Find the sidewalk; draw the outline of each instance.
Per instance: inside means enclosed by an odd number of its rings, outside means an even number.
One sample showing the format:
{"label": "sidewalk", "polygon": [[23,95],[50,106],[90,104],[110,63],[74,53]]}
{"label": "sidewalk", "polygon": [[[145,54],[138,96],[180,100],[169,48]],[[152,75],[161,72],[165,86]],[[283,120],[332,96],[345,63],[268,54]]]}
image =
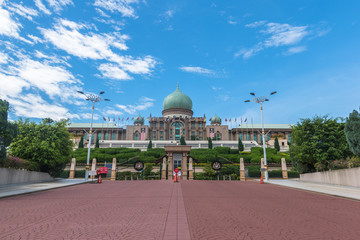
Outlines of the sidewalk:
{"label": "sidewalk", "polygon": [[297,179],[292,180],[270,179],[267,183],[293,188],[316,192],[330,195],[353,199],[360,200],[360,188],[347,186],[337,185],[322,184],[318,183],[306,182],[301,181]]}
{"label": "sidewalk", "polygon": [[0,185],[0,198],[8,197],[18,195],[41,191],[58,188],[74,185],[85,183],[86,183],[84,179],[56,179],[55,181],[51,182],[29,183],[18,184],[4,185]]}

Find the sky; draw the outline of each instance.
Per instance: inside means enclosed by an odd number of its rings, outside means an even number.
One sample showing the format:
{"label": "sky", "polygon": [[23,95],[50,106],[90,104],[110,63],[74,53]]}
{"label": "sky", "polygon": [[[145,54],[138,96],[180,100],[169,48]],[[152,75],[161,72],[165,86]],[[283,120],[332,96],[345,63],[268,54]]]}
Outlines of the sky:
{"label": "sky", "polygon": [[[161,117],[163,99],[175,90],[178,83],[181,91],[192,99],[194,116],[210,118],[216,114],[222,118],[224,124],[233,124],[235,118],[261,123],[259,104],[243,102],[251,97],[248,93],[253,92],[258,96],[268,96],[270,92],[277,91],[264,105],[264,123],[275,124],[295,124],[303,118],[311,118],[315,116],[346,117],[355,109],[359,109],[360,83],[360,1],[296,0],[250,0],[212,0],[168,0],[94,0],[84,1],[62,0],[28,0],[18,1],[0,0],[0,98],[9,101],[11,108],[9,119],[27,118],[36,121],[46,118],[57,120],[67,118],[76,123],[89,123],[91,118],[91,104],[78,91],[97,94],[101,91],[105,92],[102,97],[112,100],[95,103],[94,122],[104,123],[103,118],[114,120],[120,124],[130,124],[117,120],[135,117],[139,114],[146,118],[150,115]],[[232,123],[225,122],[225,118],[232,119]]]}

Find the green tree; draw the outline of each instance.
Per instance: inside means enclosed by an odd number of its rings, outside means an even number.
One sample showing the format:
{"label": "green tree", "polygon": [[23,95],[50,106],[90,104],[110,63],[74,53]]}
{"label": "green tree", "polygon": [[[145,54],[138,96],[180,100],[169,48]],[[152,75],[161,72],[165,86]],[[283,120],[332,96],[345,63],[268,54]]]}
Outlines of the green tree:
{"label": "green tree", "polygon": [[358,111],[354,110],[353,112],[349,114],[349,116],[346,120],[345,127],[344,132],[345,130],[346,139],[350,149],[355,155],[360,156],[360,115]]}
{"label": "green tree", "polygon": [[50,175],[55,176],[62,171],[66,163],[70,161],[72,152],[73,143],[70,138],[70,135],[67,129],[68,120],[62,120],[58,122],[55,122],[49,119],[43,119],[43,121],[38,124],[29,121],[28,119],[24,121],[21,119],[17,122],[19,133],[10,146],[10,149],[13,155],[37,164],[39,168],[38,170],[44,172],[48,172]]}
{"label": "green tree", "polygon": [[239,136],[238,141],[238,150],[240,151],[244,151],[244,146]]}
{"label": "green tree", "polygon": [[278,151],[280,151],[280,147],[277,135],[276,134],[274,144],[274,148]]}
{"label": "green tree", "polygon": [[321,171],[330,169],[334,160],[344,159],[351,155],[344,133],[344,128],[345,124],[337,121],[339,120],[326,117],[317,116],[312,119],[309,118],[303,119],[292,128],[292,139],[294,144],[290,148],[291,157],[296,161],[297,169],[300,173],[307,172]]}
{"label": "green tree", "polygon": [[213,170],[210,162],[207,162],[203,169],[203,174],[209,177],[212,177],[216,175],[216,172]]}
{"label": "green tree", "polygon": [[186,142],[184,136],[181,136],[180,141],[180,145],[186,145]]}
{"label": "green tree", "polygon": [[208,141],[208,148],[211,149],[213,148],[212,144],[212,140],[209,136]]}
{"label": "green tree", "polygon": [[150,140],[148,145],[147,147],[148,151],[150,149],[152,149],[152,141]]}
{"label": "green tree", "polygon": [[84,141],[83,136],[82,136],[79,143],[78,148],[84,148]]}
{"label": "green tree", "polygon": [[0,99],[0,163],[6,156],[6,149],[10,144],[16,135],[17,133],[17,124],[15,123],[8,122],[8,118],[9,104],[7,101],[3,100]]}
{"label": "green tree", "polygon": [[99,148],[99,139],[98,138],[96,139],[95,148]]}

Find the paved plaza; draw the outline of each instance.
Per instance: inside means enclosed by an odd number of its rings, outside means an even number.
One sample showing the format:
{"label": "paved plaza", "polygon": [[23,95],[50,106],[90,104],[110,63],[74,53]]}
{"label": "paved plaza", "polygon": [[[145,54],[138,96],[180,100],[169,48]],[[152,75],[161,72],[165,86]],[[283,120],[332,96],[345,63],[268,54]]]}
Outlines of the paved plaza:
{"label": "paved plaza", "polygon": [[168,181],[119,181],[113,182],[105,181],[101,184],[88,183],[0,199],[0,239],[190,239],[359,239],[358,223],[360,218],[360,205],[359,201],[269,184],[260,184],[256,182],[202,181],[183,181],[179,183]]}

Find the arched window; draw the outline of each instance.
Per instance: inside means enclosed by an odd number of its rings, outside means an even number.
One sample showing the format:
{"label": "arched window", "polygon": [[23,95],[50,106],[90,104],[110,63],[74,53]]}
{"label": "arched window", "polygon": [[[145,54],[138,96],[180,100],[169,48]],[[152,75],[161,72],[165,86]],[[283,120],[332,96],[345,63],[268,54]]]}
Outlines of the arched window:
{"label": "arched window", "polygon": [[139,140],[139,132],[137,130],[135,133],[135,140]]}
{"label": "arched window", "polygon": [[175,140],[180,140],[181,135],[180,128],[184,127],[183,123],[179,122],[174,122],[171,126],[175,128]]}

